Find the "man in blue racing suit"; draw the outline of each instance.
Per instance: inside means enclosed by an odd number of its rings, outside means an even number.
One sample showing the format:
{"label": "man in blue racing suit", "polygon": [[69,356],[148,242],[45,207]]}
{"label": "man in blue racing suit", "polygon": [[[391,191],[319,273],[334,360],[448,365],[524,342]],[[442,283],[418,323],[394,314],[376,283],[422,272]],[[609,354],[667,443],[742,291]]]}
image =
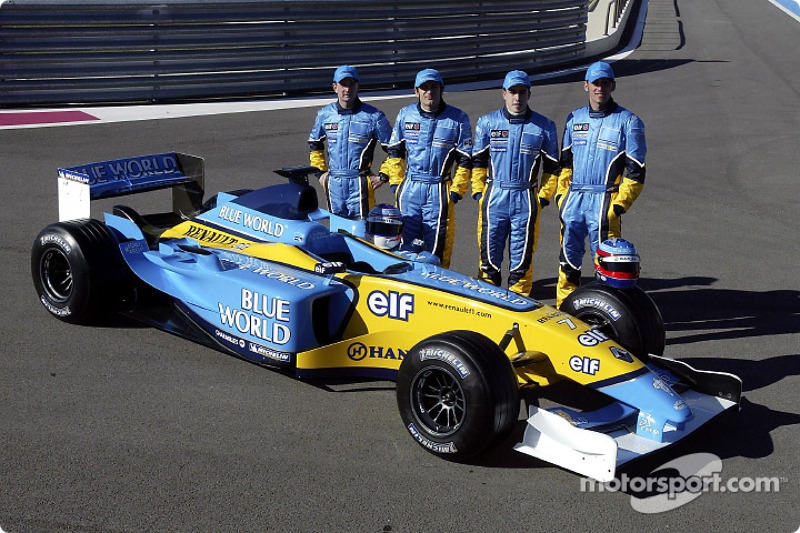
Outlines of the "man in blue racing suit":
{"label": "man in blue racing suit", "polygon": [[424,69],[416,75],[414,92],[419,101],[401,109],[396,120],[389,145],[386,167],[404,223],[403,242],[422,241],[425,250],[437,256],[445,268],[449,268],[455,231],[454,206],[467,191],[470,179],[472,132],[467,113],[445,103],[442,98],[444,86],[440,73],[433,69]]}
{"label": "man in blue racing suit", "polygon": [[617,104],[610,96],[616,85],[613,71],[606,62],[596,62],[588,67],[583,87],[589,94],[589,105],[576,110],[568,116],[562,141],[561,160],[562,171],[559,178],[556,199],[560,209],[561,227],[561,243],[559,277],[557,287],[557,307],[580,285],[580,270],[585,247],[584,243],[588,235],[593,261],[596,256],[599,243],[621,236],[621,215],[627,211],[640,193],[644,184],[646,146],[643,122],[635,115]]}
{"label": "man in blue racing suit", "polygon": [[[557,134],[555,122],[529,109],[530,83],[528,75],[522,71],[512,71],[505,76],[502,93],[505,105],[503,109],[481,117],[477,123],[473,150],[472,195],[480,204],[478,235],[480,251],[480,278],[496,285],[502,284],[500,268],[503,258],[506,240],[509,240],[509,290],[528,296],[532,287],[532,256],[536,248],[539,230],[539,215],[541,208],[547,205],[555,190],[559,167]],[[541,167],[542,173],[540,189],[538,175]]]}
{"label": "man in blue racing suit", "polygon": [[[365,219],[374,202],[374,191],[385,182],[371,172],[371,167],[376,144],[380,143],[385,151],[391,134],[391,126],[383,112],[363,102],[358,98],[359,78],[357,70],[353,66],[344,65],[336,69],[333,80],[333,88],[338,100],[319,110],[308,140],[310,151],[310,164],[323,171],[320,178],[327,200],[328,210],[335,214],[354,219]],[[328,144],[328,162],[325,158],[325,140]]]}

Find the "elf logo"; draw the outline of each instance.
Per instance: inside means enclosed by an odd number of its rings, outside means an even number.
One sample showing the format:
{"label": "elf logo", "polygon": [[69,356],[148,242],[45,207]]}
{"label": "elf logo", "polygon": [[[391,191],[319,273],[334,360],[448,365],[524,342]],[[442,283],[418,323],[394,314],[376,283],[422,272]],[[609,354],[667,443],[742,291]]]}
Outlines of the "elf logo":
{"label": "elf logo", "polygon": [[591,329],[585,332],[577,337],[580,344],[584,346],[589,347],[595,346],[601,343],[609,340],[609,338],[603,333],[598,330]]}
{"label": "elf logo", "polygon": [[392,291],[385,293],[377,290],[370,293],[367,298],[367,304],[370,311],[375,315],[381,317],[386,316],[392,319],[408,321],[409,315],[414,312],[414,295]]}
{"label": "elf logo", "polygon": [[593,359],[588,357],[572,356],[569,361],[570,368],[574,371],[591,375],[595,375],[599,371],[600,363],[599,359]]}

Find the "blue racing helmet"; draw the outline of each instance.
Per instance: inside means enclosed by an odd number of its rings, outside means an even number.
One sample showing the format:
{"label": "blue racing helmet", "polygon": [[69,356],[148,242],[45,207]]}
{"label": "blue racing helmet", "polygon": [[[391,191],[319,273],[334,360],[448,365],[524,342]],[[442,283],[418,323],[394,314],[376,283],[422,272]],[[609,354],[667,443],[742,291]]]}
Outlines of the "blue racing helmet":
{"label": "blue racing helmet", "polygon": [[382,249],[389,250],[396,248],[400,244],[403,227],[403,222],[400,210],[395,206],[388,204],[379,204],[371,209],[366,220],[366,239]]}
{"label": "blue racing helmet", "polygon": [[634,287],[639,279],[640,267],[640,257],[634,245],[630,241],[620,238],[612,238],[601,243],[597,252],[597,260],[595,264],[596,277],[601,281],[614,287],[624,289]]}

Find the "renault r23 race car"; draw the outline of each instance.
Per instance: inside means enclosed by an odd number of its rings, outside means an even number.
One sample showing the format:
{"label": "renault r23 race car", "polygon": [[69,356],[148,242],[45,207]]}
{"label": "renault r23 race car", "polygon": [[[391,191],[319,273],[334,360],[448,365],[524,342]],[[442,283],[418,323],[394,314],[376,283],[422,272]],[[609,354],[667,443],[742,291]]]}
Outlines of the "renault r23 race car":
{"label": "renault r23 race car", "polygon": [[[345,377],[394,379],[401,420],[415,441],[433,454],[455,460],[465,460],[506,439],[519,420],[521,391],[546,391],[558,382],[570,383],[592,393],[596,401],[591,408],[529,406],[524,438],[514,449],[600,481],[611,481],[620,465],[678,441],[741,400],[741,381],[733,375],[701,371],[652,351],[663,350],[663,329],[652,328],[657,312],[643,313],[646,294],[588,286],[576,293],[574,315],[439,266],[379,249],[364,239],[364,222],[344,219],[319,208],[317,194],[307,180],[314,167],[277,170],[288,182],[259,189],[219,193],[204,202],[203,159],[183,154],[165,153],[82,165],[58,170],[60,221],[41,230],[32,247],[32,276],[40,301],[53,316],[70,323],[90,322],[115,311],[216,349],[303,378]],[[172,212],[143,215],[127,205],[116,205],[101,221],[90,218],[90,201],[171,187]],[[638,331],[655,331],[657,348],[620,345],[615,338],[636,335]],[[629,322],[626,328],[615,327],[621,317]]]}

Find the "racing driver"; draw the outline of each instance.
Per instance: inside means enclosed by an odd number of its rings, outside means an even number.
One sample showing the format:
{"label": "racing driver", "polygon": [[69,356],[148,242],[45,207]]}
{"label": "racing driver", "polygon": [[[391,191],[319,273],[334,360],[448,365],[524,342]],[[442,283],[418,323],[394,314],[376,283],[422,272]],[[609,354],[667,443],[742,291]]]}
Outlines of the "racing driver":
{"label": "racing driver", "polygon": [[[480,267],[479,278],[499,286],[502,280],[500,271],[506,240],[509,240],[509,290],[528,296],[532,287],[532,256],[536,248],[539,230],[539,214],[541,207],[546,206],[555,191],[559,165],[556,127],[553,121],[528,108],[531,84],[527,73],[515,69],[506,75],[503,85],[502,94],[505,105],[502,109],[481,117],[477,123],[473,150],[472,195],[480,204],[478,235],[480,254]],[[538,175],[541,167],[542,173],[540,190]]]}
{"label": "racing driver", "polygon": [[584,88],[589,94],[589,105],[573,111],[567,118],[562,142],[561,157],[562,170],[558,182],[556,201],[560,208],[561,228],[561,243],[559,276],[557,286],[557,307],[580,285],[580,269],[588,235],[592,257],[596,257],[599,243],[621,236],[621,215],[627,211],[639,195],[644,185],[646,145],[643,122],[634,114],[620,106],[612,99],[611,94],[616,86],[614,74],[608,62],[596,62],[589,66],[585,74]]}
{"label": "racing driver", "polygon": [[422,70],[416,75],[414,92],[419,101],[401,109],[396,119],[388,149],[388,158],[385,165],[389,174],[391,186],[396,195],[397,204],[402,214],[404,227],[403,242],[423,241],[424,250],[438,256],[443,267],[449,268],[455,231],[454,206],[467,191],[470,181],[472,133],[468,114],[445,103],[442,97],[444,84],[439,71],[430,68]]}
{"label": "racing driver", "polygon": [[[335,70],[332,86],[338,100],[320,109],[308,140],[310,151],[310,164],[324,172],[319,177],[327,199],[328,210],[337,215],[360,220],[365,218],[374,202],[374,192],[388,177],[382,182],[377,175],[372,174],[371,169],[375,146],[379,142],[385,151],[391,134],[391,126],[383,112],[363,102],[358,98],[359,86],[359,77],[356,67],[344,65]],[[328,163],[325,158],[325,140],[328,145]]]}

